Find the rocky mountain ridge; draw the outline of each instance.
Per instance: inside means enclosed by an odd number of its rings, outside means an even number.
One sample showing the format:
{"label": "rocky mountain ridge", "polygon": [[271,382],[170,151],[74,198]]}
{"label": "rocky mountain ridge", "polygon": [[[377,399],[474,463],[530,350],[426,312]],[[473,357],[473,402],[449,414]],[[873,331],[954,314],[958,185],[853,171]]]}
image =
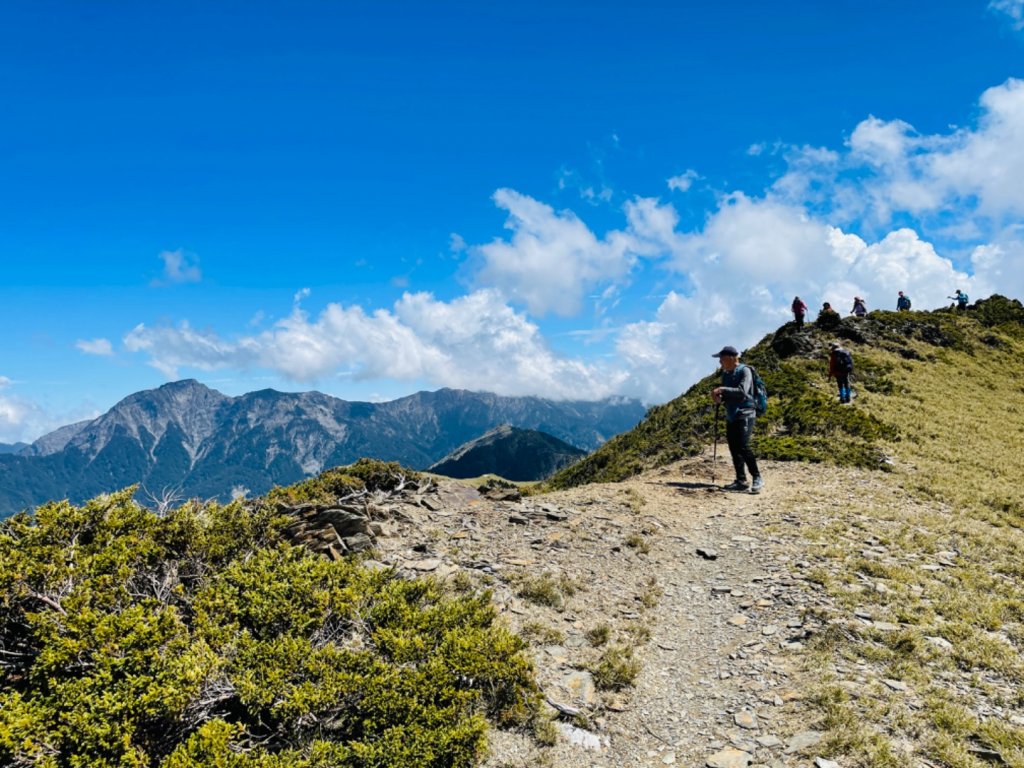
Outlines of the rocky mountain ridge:
{"label": "rocky mountain ridge", "polygon": [[535,397],[510,397],[448,389],[419,393],[385,403],[349,402],[317,392],[285,393],[267,389],[231,398],[194,380],[184,380],[130,395],[98,418],[63,427],[14,454],[0,455],[0,516],[56,498],[82,500],[140,482],[149,494],[228,499],[233,495],[263,493],[276,484],[290,484],[328,468],[368,457],[397,461],[412,468],[426,468],[463,443],[502,423],[542,430],[588,451],[637,423],[645,410],[637,401],[614,398],[597,402],[558,402]]}

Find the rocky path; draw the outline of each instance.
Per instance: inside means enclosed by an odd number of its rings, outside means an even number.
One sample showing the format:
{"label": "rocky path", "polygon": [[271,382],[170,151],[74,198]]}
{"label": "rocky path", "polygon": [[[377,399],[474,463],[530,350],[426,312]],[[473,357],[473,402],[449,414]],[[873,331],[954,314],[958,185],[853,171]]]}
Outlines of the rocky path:
{"label": "rocky path", "polygon": [[[819,630],[825,596],[806,578],[808,541],[801,528],[827,520],[832,501],[850,493],[851,484],[884,483],[883,478],[820,467],[778,463],[764,467],[767,489],[760,495],[726,493],[711,487],[707,459],[697,459],[617,484],[600,485],[516,501],[493,501],[457,484],[443,483],[433,507],[399,504],[378,539],[382,561],[399,568],[488,587],[511,626],[531,639],[539,678],[553,712],[558,711],[556,743],[545,747],[523,734],[495,733],[488,766],[611,766],[704,765],[742,768],[748,765],[810,765],[817,737],[804,698],[814,680],[803,657],[805,640]],[[612,648],[620,662],[637,662],[635,681],[620,688],[598,670]]]}

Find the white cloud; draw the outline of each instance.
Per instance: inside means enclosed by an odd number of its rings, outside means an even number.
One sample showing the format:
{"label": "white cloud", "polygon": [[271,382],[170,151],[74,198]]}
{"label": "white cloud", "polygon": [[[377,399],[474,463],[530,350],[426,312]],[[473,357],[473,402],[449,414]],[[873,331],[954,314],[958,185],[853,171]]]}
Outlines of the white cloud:
{"label": "white cloud", "polygon": [[[188,326],[134,329],[125,339],[126,348],[148,355],[151,364],[173,376],[179,367],[269,369],[295,381],[309,382],[338,374],[554,397],[595,397],[615,392],[638,395],[653,403],[671,398],[713,367],[709,354],[726,343],[745,348],[789,318],[789,303],[797,293],[815,310],[826,300],[847,314],[855,294],[866,298],[869,308],[894,308],[897,291],[906,291],[919,309],[944,305],[955,287],[978,299],[996,290],[1016,296],[1024,292],[1024,141],[1024,81],[1010,80],[983,93],[977,125],[924,136],[904,121],[868,117],[855,126],[841,149],[757,145],[757,150],[785,158],[788,171],[765,191],[724,193],[699,226],[682,229],[677,209],[653,197],[634,197],[624,204],[622,225],[599,235],[577,216],[510,189],[497,190],[493,201],[507,212],[506,237],[473,247],[452,236],[452,250],[466,250],[474,267],[475,292],[446,302],[425,293],[407,292],[392,308],[370,311],[334,303],[312,319],[300,309],[301,291],[290,316],[261,333],[230,339]],[[602,333],[574,330],[565,336],[596,338],[600,363],[553,352],[532,316],[579,314],[586,299],[594,302]],[[654,310],[627,307],[631,282],[651,275],[644,261],[664,268],[654,289],[664,297]],[[699,176],[690,171],[668,180],[670,190],[684,190]],[[612,352],[598,337],[612,335]]]}
{"label": "white cloud", "polygon": [[482,263],[475,278],[478,285],[496,289],[511,300],[526,305],[532,313],[539,316],[547,314],[571,315],[579,311],[583,297],[598,286],[624,279],[632,269],[636,258],[631,239],[626,233],[614,232],[600,239],[571,211],[556,212],[549,206],[511,189],[499,189],[494,196],[495,203],[510,213],[505,225],[512,233],[510,240],[498,239],[471,249]]}
{"label": "white cloud", "polygon": [[988,7],[992,10],[1006,15],[1010,20],[1012,27],[1017,30],[1024,29],[1024,0],[991,0]]}
{"label": "white cloud", "polygon": [[211,331],[204,332],[193,330],[187,321],[183,321],[178,328],[163,327],[149,328],[141,323],[125,335],[123,342],[125,349],[130,352],[144,352],[150,354],[150,364],[172,379],[178,378],[178,368],[186,365],[207,371],[222,368],[233,368],[244,369],[250,367],[257,356],[248,344],[227,342]]}
{"label": "white cloud", "polygon": [[201,282],[202,276],[198,256],[192,253],[187,252],[182,249],[171,251],[163,251],[158,256],[164,263],[162,279],[153,280],[153,285],[161,285],[195,283]]}
{"label": "white cloud", "polygon": [[112,343],[106,338],[96,338],[91,340],[79,340],[75,343],[75,347],[81,351],[87,354],[102,356],[111,356],[113,353]]}
{"label": "white cloud", "polygon": [[16,383],[6,376],[0,376],[0,443],[30,442],[47,433],[61,426],[98,415],[93,408],[82,408],[70,413],[52,413],[32,398],[22,396],[10,390],[16,389]]}
{"label": "white cloud", "polygon": [[694,181],[701,178],[699,174],[693,169],[689,169],[682,174],[671,177],[667,180],[667,184],[670,190],[684,192],[690,189]]}
{"label": "white cloud", "polygon": [[228,341],[211,332],[198,332],[184,322],[175,328],[138,326],[125,337],[125,348],[148,355],[150,364],[173,379],[181,366],[209,370],[220,368],[268,368],[289,379],[308,383],[347,371],[359,379],[390,379],[428,382],[432,385],[487,390],[509,395],[540,394],[558,398],[602,397],[617,391],[625,376],[620,372],[560,356],[549,348],[538,327],[507,305],[496,291],[477,291],[445,303],[426,293],[405,293],[391,311],[380,309],[368,314],[362,308],[330,303],[314,321],[298,308],[268,331]]}
{"label": "white cloud", "polygon": [[959,231],[989,233],[1024,215],[1024,187],[1018,180],[1024,177],[1024,80],[1012,79],[985,91],[980,98],[981,116],[975,127],[956,129],[947,134],[920,135],[907,122],[867,117],[854,128],[843,154],[815,148],[793,148],[788,155],[789,170],[773,187],[773,192],[793,204],[812,204],[837,222],[862,223],[881,229],[890,225],[898,214],[909,214],[938,233],[953,234]]}

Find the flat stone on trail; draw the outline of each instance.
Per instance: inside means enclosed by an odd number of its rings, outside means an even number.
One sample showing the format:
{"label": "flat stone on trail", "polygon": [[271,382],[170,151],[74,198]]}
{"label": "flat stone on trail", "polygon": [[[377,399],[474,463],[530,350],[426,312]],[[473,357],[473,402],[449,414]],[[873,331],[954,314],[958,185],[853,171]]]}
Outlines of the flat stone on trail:
{"label": "flat stone on trail", "polygon": [[700,556],[707,560],[715,560],[719,557],[717,551],[711,548],[702,546],[696,548],[696,553]]}
{"label": "flat stone on trail", "polygon": [[755,730],[759,728],[759,724],[755,714],[747,710],[743,710],[734,715],[734,721],[739,727],[750,730]]}
{"label": "flat stone on trail", "polygon": [[778,632],[778,627],[774,625],[766,625],[761,629],[761,634],[765,636],[772,636]]}
{"label": "flat stone on trail", "polygon": [[441,565],[441,559],[432,558],[428,559],[408,562],[408,566],[414,570],[418,571],[427,572],[436,570]]}
{"label": "flat stone on trail", "polygon": [[872,627],[880,631],[889,632],[897,631],[900,629],[900,625],[889,622],[879,621],[874,621]]}
{"label": "flat stone on trail", "polygon": [[588,750],[601,751],[607,747],[609,742],[607,737],[603,737],[589,731],[575,727],[567,723],[556,723],[556,727],[565,739],[573,746],[577,746]]}
{"label": "flat stone on trail", "polygon": [[765,748],[774,748],[782,745],[782,741],[775,735],[765,735],[756,737],[756,740],[759,745]]}
{"label": "flat stone on trail", "polygon": [[927,642],[936,647],[943,650],[951,650],[954,645],[944,638],[939,636],[925,636],[924,638]]}
{"label": "flat stone on trail", "polygon": [[562,684],[572,695],[577,700],[589,705],[594,704],[596,699],[596,687],[592,677],[589,672],[580,670],[571,673],[564,678]]}
{"label": "flat stone on trail", "polygon": [[819,731],[808,730],[797,733],[790,739],[784,750],[785,754],[791,754],[803,751],[818,744],[821,741],[822,735]]}
{"label": "flat stone on trail", "polygon": [[748,619],[745,615],[741,614],[736,614],[729,619],[728,622],[730,624],[741,627],[747,624]]}
{"label": "flat stone on trail", "polygon": [[840,768],[839,763],[820,757],[816,757],[814,761],[816,768]]}
{"label": "flat stone on trail", "polygon": [[569,658],[569,654],[566,648],[558,645],[546,646],[544,650],[548,654],[559,664],[565,664]]}
{"label": "flat stone on trail", "polygon": [[572,717],[581,714],[582,710],[567,704],[562,703],[550,698],[547,698],[547,703],[559,712],[565,715]]}
{"label": "flat stone on trail", "polygon": [[752,761],[752,757],[749,753],[733,748],[727,748],[712,755],[707,759],[706,764],[708,768],[745,768],[750,765]]}
{"label": "flat stone on trail", "polygon": [[889,688],[894,691],[903,692],[907,691],[908,689],[907,685],[901,681],[893,679],[883,679],[882,682]]}

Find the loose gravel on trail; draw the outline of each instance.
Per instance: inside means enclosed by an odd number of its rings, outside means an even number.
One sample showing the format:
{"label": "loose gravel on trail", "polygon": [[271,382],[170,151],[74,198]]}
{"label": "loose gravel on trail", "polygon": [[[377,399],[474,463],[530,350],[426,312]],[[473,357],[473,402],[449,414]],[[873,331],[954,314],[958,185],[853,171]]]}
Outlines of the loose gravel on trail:
{"label": "loose gravel on trail", "polygon": [[[803,662],[807,639],[817,632],[829,599],[805,576],[809,544],[801,529],[827,521],[833,508],[855,492],[886,498],[896,493],[881,474],[788,463],[764,463],[765,489],[760,495],[724,492],[710,484],[710,462],[703,456],[616,484],[595,485],[513,501],[495,501],[461,485],[442,480],[434,502],[396,505],[378,540],[381,561],[408,572],[449,579],[461,574],[493,590],[495,603],[510,625],[530,638],[538,676],[559,733],[554,746],[540,746],[529,734],[494,732],[487,767],[548,765],[568,767],[689,765],[693,766],[810,765],[819,739],[805,698],[816,677]],[[604,651],[611,646],[628,648],[640,669],[633,685],[603,691],[594,673]],[[535,595],[538,582],[550,591]]]}

